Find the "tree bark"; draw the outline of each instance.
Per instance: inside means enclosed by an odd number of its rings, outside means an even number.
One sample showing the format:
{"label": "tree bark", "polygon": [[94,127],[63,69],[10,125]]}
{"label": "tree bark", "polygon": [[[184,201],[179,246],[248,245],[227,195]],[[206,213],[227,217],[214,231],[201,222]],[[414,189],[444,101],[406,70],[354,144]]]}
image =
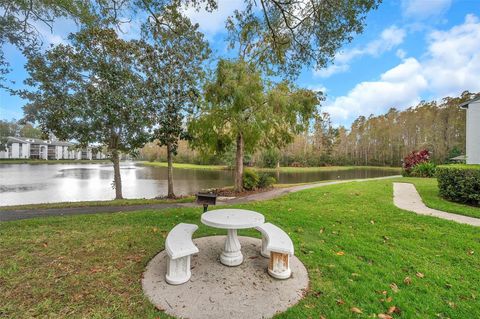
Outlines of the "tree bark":
{"label": "tree bark", "polygon": [[171,144],[167,144],[167,152],[168,172],[168,193],[167,197],[170,198],[175,198],[175,196],[173,186],[173,156],[171,146]]}
{"label": "tree bark", "polygon": [[244,142],[242,133],[238,133],[237,137],[236,150],[236,156],[235,177],[235,182],[234,189],[237,193],[243,191],[243,169],[244,147]]}
{"label": "tree bark", "polygon": [[116,195],[115,199],[123,199],[122,193],[122,189],[121,176],[120,171],[119,154],[117,150],[113,150],[112,153],[112,160],[114,168],[114,177],[115,191]]}

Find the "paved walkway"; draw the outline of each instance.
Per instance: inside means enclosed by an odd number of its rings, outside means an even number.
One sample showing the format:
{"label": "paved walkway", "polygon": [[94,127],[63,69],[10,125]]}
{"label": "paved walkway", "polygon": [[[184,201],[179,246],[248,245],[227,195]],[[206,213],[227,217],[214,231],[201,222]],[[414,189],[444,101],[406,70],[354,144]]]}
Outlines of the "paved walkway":
{"label": "paved walkway", "polygon": [[[166,204],[152,204],[121,206],[104,206],[82,207],[43,209],[28,209],[0,210],[0,221],[9,221],[39,217],[56,216],[63,216],[85,214],[110,213],[121,212],[128,212],[146,210],[159,210],[184,207],[199,207],[194,203],[170,203]],[[400,177],[399,175],[367,179],[345,180],[340,180],[328,182],[308,184],[282,188],[275,188],[269,191],[217,202],[218,205],[228,205],[248,203],[249,202],[267,200],[279,197],[293,192],[336,184],[346,183],[355,181],[360,182],[375,180],[387,179]]]}
{"label": "paved walkway", "polygon": [[480,219],[456,214],[445,212],[427,207],[423,202],[421,198],[414,185],[409,183],[394,183],[394,204],[401,209],[414,212],[418,214],[427,215],[453,221],[464,224],[468,224],[474,226],[480,226]]}

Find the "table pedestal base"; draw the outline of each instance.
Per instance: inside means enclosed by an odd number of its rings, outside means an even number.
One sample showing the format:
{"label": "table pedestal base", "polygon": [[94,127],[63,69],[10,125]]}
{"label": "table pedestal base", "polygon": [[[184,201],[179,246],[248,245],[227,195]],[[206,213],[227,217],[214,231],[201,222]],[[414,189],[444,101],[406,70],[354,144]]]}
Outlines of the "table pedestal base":
{"label": "table pedestal base", "polygon": [[220,257],[221,263],[227,266],[236,266],[240,265],[243,261],[243,256],[241,252],[241,246],[237,236],[237,229],[228,229],[228,232],[225,244],[224,249]]}

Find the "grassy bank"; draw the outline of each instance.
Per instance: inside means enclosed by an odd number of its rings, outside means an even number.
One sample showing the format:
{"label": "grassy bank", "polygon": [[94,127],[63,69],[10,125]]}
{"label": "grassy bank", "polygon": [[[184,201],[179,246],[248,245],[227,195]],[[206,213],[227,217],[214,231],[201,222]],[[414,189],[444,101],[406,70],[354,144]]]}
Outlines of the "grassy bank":
{"label": "grassy bank", "polygon": [[480,207],[475,207],[454,202],[448,201],[439,196],[437,178],[403,178],[398,182],[408,182],[414,184],[422,199],[426,206],[431,208],[472,217],[480,218]]}
{"label": "grassy bank", "polygon": [[[260,168],[254,167],[252,168],[259,171],[272,172],[277,172],[277,171],[289,173],[290,172],[308,172],[331,171],[343,170],[362,169],[385,169],[394,171],[400,173],[402,168],[394,167],[365,166],[326,166],[324,167],[290,167],[268,168]],[[223,170],[230,169],[226,166],[222,165],[203,165],[180,163],[173,163],[174,168],[185,169],[192,169],[215,170]],[[167,167],[167,163],[163,162],[150,162],[142,161],[137,163],[141,165],[159,167]]]}
{"label": "grassy bank", "polygon": [[39,209],[62,208],[90,207],[121,206],[145,205],[150,204],[180,203],[193,202],[195,198],[192,196],[176,199],[126,199],[116,200],[94,201],[65,202],[52,203],[34,204],[21,205],[7,206],[0,206],[0,211],[2,210]]}
{"label": "grassy bank", "polygon": [[3,164],[94,164],[111,163],[111,161],[107,159],[101,160],[49,160],[27,159],[0,159],[0,165]]}
{"label": "grassy bank", "polygon": [[[402,312],[391,314],[395,318],[480,318],[480,297],[477,289],[480,278],[480,229],[400,210],[392,204],[392,180],[378,180],[369,182],[340,184],[299,192],[274,200],[238,206],[263,213],[267,221],[277,224],[289,233],[295,245],[295,253],[309,270],[310,289],[300,303],[276,317],[283,318],[373,318],[394,306]],[[166,234],[178,222],[194,223],[200,226],[193,236],[198,237],[225,233],[200,223],[201,208],[183,208],[161,211],[59,217],[0,223],[0,313],[2,318],[46,317],[93,318],[168,318],[143,296],[140,280],[147,262],[163,248]],[[259,233],[249,229],[239,234],[259,237]],[[363,314],[352,313],[351,307],[358,307]]]}

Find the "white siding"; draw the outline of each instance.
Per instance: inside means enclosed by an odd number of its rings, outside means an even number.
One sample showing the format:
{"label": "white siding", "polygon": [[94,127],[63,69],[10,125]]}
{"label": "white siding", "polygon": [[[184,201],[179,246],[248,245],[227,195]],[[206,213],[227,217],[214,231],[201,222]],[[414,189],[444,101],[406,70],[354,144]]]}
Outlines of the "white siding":
{"label": "white siding", "polygon": [[11,146],[11,153],[10,158],[17,159],[19,158],[19,143],[12,143]]}
{"label": "white siding", "polygon": [[480,164],[480,100],[470,104],[467,109],[466,122],[466,164]]}

